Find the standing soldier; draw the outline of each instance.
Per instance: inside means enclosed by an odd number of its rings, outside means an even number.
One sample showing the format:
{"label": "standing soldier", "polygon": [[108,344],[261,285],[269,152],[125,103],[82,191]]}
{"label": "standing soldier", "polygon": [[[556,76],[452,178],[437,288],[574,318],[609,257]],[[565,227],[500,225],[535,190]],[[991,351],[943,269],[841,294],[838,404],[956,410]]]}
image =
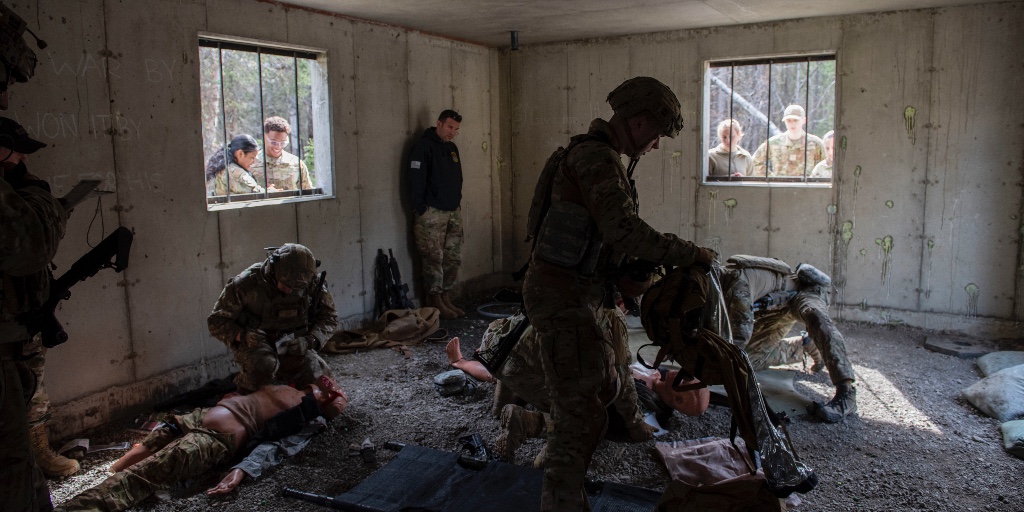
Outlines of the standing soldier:
{"label": "standing soldier", "polygon": [[542,511],[589,511],[583,483],[593,452],[607,424],[605,406],[614,395],[615,371],[608,365],[603,347],[608,342],[601,333],[596,313],[604,293],[611,293],[610,276],[626,255],[668,265],[712,264],[715,253],[671,234],[661,234],[638,217],[634,187],[619,155],[629,155],[631,171],[642,154],[658,148],[661,136],[674,137],[682,127],[680,104],[672,90],[654,78],[638,77],[625,81],[606,97],[614,112],[611,120],[594,119],[587,134],[573,136],[567,149],[559,149],[549,158],[536,188],[528,224],[534,245],[523,289],[526,313],[541,339],[542,364],[550,396],[552,424],[549,431],[543,484]]}
{"label": "standing soldier", "polygon": [[787,128],[786,132],[774,136],[760,145],[753,156],[753,167],[750,176],[788,176],[803,177],[811,173],[815,164],[825,158],[825,150],[823,142],[819,137],[805,132],[804,127],[806,123],[805,110],[799,105],[788,105],[784,111],[783,120]]}
{"label": "standing soldier", "polygon": [[[64,234],[68,213],[52,194],[48,183],[29,173],[25,163],[27,156],[46,145],[29,137],[25,129],[12,119],[0,118],[0,494],[4,509],[12,512],[50,510],[52,506],[46,482],[34,453],[55,457],[49,445],[44,419],[48,399],[41,387],[42,353],[36,352],[29,368],[25,361],[26,349],[31,350],[32,338],[17,318],[20,314],[39,308],[49,296],[50,276],[48,267]],[[10,87],[17,82],[26,82],[33,77],[37,58],[24,40],[25,22],[5,5],[0,4],[0,111],[9,108]],[[56,474],[71,474],[78,470],[77,462],[62,458],[49,459]],[[36,37],[39,48],[45,46]],[[31,401],[31,414],[26,406]]]}
{"label": "standing soldier", "polygon": [[422,271],[427,293],[425,306],[438,308],[443,319],[452,319],[466,314],[451,301],[451,291],[457,279],[461,260],[461,248],[463,240],[463,230],[460,205],[461,201],[463,178],[458,148],[453,141],[459,130],[462,116],[453,110],[444,110],[439,116],[435,127],[427,129],[411,151],[409,169],[409,185],[412,206],[415,214],[414,236],[417,249],[422,259]]}
{"label": "standing soldier", "polygon": [[306,164],[299,159],[297,155],[291,153],[286,150],[290,143],[290,124],[284,119],[277,116],[266,118],[263,126],[265,151],[257,156],[251,168],[251,172],[255,178],[257,183],[272,192],[277,191],[301,190],[306,191],[312,190],[313,186]]}
{"label": "standing soldier", "polygon": [[297,244],[286,244],[273,249],[266,260],[252,265],[228,282],[208,319],[210,333],[230,347],[241,370],[234,381],[240,393],[249,393],[275,381],[300,386],[312,383],[321,375],[331,375],[328,366],[317,354],[338,324],[333,298],[322,279],[315,272],[319,263],[307,247]]}

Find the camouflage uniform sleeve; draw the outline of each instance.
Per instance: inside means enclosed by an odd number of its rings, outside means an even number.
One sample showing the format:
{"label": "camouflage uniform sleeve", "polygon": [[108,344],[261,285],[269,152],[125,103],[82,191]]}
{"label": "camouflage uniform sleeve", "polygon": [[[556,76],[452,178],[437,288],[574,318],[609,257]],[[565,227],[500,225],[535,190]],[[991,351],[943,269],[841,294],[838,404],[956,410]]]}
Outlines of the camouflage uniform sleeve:
{"label": "camouflage uniform sleeve", "polygon": [[220,340],[230,347],[234,344],[239,334],[243,332],[244,328],[234,321],[239,316],[243,308],[244,302],[234,278],[224,288],[211,313],[208,318],[208,327],[212,336]]}
{"label": "camouflage uniform sleeve", "polygon": [[623,167],[617,153],[607,145],[596,149],[592,144],[572,152],[569,157],[569,167],[576,170],[584,202],[596,224],[604,242],[610,244],[617,251],[654,262],[672,265],[691,265],[698,254],[698,247],[693,243],[683,240],[672,234],[663,234],[654,229],[637,215]]}
{"label": "camouflage uniform sleeve", "polygon": [[16,190],[6,181],[0,178],[0,271],[13,276],[26,276],[45,269],[55,254],[59,243],[64,234],[67,220],[67,213],[55,198],[42,187],[30,186]]}
{"label": "camouflage uniform sleeve", "polygon": [[748,171],[748,176],[766,176],[766,155],[768,146],[767,142],[762,142],[752,157],[753,165]]}
{"label": "camouflage uniform sleeve", "polygon": [[239,191],[234,193],[262,193],[266,190],[258,184],[251,174],[240,167],[236,166],[230,169],[231,178],[234,183],[232,189],[236,189]]}
{"label": "camouflage uniform sleeve", "polygon": [[338,325],[338,320],[334,300],[325,282],[321,295],[320,305],[315,323],[309,328],[309,335],[316,337],[318,347],[322,347],[333,334]]}
{"label": "camouflage uniform sleeve", "polygon": [[301,189],[306,190],[310,190],[314,188],[313,184],[310,177],[308,169],[305,163],[300,160],[299,163],[301,183]]}

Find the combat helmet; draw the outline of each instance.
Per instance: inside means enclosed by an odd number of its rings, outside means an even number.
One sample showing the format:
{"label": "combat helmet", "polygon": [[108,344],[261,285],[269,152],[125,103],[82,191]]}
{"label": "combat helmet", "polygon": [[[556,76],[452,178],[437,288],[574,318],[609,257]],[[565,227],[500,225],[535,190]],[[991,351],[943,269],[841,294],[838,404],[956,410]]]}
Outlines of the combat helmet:
{"label": "combat helmet", "polygon": [[278,282],[293,289],[305,289],[312,280],[318,263],[309,249],[303,245],[290,243],[276,248],[267,248],[272,250],[268,258],[266,266],[268,270]]}
{"label": "combat helmet", "polygon": [[644,111],[649,111],[663,128],[662,135],[672,138],[679,133],[683,126],[680,101],[670,88],[655,78],[649,77],[635,77],[625,81],[608,94],[607,100],[615,113],[625,118],[631,117]]}

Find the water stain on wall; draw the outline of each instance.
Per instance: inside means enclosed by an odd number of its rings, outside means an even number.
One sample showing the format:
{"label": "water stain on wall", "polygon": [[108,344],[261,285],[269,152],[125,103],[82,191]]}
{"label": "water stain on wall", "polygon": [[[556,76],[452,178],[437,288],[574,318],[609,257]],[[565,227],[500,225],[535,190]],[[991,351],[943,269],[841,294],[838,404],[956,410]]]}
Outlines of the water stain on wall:
{"label": "water stain on wall", "polygon": [[735,198],[729,198],[725,200],[724,199],[723,203],[727,209],[727,221],[733,218],[734,212],[735,207],[737,206],[738,202]]}
{"label": "water stain on wall", "polygon": [[717,253],[721,254],[721,237],[714,236],[707,239],[707,247],[713,250]]}
{"label": "water stain on wall", "polygon": [[708,218],[708,223],[709,227],[715,225],[715,203],[717,202],[718,194],[718,190],[708,190],[709,205]]}
{"label": "water stain on wall", "polygon": [[891,262],[891,254],[894,244],[894,238],[890,235],[886,235],[885,237],[876,239],[875,242],[879,247],[882,252],[881,254],[883,261],[881,276],[881,282],[883,285],[887,283]]}
{"label": "water stain on wall", "polygon": [[904,113],[905,128],[912,144],[916,144],[916,135],[915,122],[917,109],[912,106],[906,106]]}
{"label": "water stain on wall", "polygon": [[978,313],[978,305],[980,294],[980,288],[973,282],[966,285],[964,289],[968,296],[967,305],[967,317],[976,317]]}

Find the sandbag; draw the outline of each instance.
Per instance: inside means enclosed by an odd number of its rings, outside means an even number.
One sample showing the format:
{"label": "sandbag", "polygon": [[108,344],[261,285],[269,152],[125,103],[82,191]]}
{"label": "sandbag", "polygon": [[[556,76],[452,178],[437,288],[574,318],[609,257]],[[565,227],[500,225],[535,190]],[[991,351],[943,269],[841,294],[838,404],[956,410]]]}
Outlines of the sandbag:
{"label": "sandbag", "polygon": [[963,394],[967,400],[984,413],[1001,421],[1009,421],[1024,416],[1024,365],[1019,365],[1001,370],[963,390]]}
{"label": "sandbag", "polygon": [[1024,351],[999,351],[986,354],[978,358],[977,364],[983,375],[987,377],[1004,369],[1019,365],[1024,364]]}
{"label": "sandbag", "polygon": [[1003,436],[1005,450],[1016,457],[1024,459],[1024,420],[1017,420],[1003,423],[1000,428]]}

